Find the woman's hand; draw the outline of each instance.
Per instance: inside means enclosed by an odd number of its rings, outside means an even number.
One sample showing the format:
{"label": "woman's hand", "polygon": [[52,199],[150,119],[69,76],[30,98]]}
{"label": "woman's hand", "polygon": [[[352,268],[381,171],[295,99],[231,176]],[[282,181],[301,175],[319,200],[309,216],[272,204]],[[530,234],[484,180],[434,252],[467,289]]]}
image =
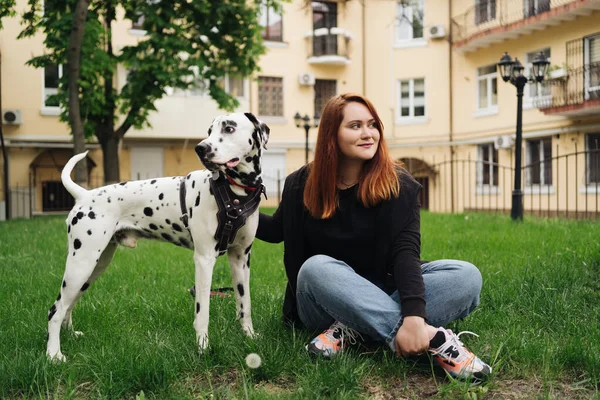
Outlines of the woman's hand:
{"label": "woman's hand", "polygon": [[409,316],[404,318],[403,322],[396,335],[396,343],[395,341],[396,353],[401,357],[407,357],[421,354],[428,349],[430,341],[429,333],[426,327],[427,326],[423,318],[416,316]]}

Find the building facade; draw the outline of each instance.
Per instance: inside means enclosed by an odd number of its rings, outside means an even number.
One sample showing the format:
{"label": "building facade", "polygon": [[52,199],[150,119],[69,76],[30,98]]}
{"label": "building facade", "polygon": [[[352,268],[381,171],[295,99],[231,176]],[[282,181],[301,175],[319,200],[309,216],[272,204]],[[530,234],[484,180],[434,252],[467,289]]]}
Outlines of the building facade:
{"label": "building facade", "polygon": [[[509,211],[513,186],[517,105],[515,87],[502,81],[495,66],[505,51],[522,61],[528,75],[532,59],[542,51],[552,64],[544,82],[526,85],[523,103],[523,187],[525,211],[543,215],[598,216],[600,117],[600,0],[350,0],[311,2],[296,0],[283,4],[282,14],[263,7],[261,21],[267,51],[260,60],[261,71],[245,80],[226,78],[222,85],[240,100],[239,111],[251,111],[272,128],[264,163],[264,179],[274,205],[286,175],[304,164],[307,154],[310,161],[318,130],[297,128],[293,120],[296,113],[317,120],[323,105],[331,95],[348,92],[363,93],[373,102],[382,119],[392,156],[405,164],[423,185],[422,208],[445,213],[478,210]],[[30,57],[44,53],[42,37],[18,40],[19,19],[7,19],[0,34],[1,99],[4,135],[9,164],[11,217],[68,208],[68,197],[60,185],[59,172],[73,152],[68,126],[58,121],[58,109],[45,100],[56,88],[56,79],[62,72],[59,67],[40,70],[24,65]],[[200,84],[194,91],[170,91],[156,105],[158,111],[151,115],[151,128],[128,131],[121,145],[121,180],[185,174],[202,167],[192,148],[205,137],[208,124],[221,112]],[[120,19],[115,23],[113,37],[115,49],[144,37],[134,21]],[[96,144],[89,143],[91,184],[102,181],[102,153]],[[115,85],[123,85],[127,71],[120,67]],[[26,0],[19,0],[18,7],[25,8]]]}

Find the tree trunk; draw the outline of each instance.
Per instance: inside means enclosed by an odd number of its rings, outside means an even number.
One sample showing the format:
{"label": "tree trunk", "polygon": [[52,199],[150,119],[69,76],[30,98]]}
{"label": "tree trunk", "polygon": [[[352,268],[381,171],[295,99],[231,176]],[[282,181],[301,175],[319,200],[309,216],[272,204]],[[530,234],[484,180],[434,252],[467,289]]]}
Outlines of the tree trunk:
{"label": "tree trunk", "polygon": [[[80,86],[79,87],[81,53],[85,24],[90,0],[78,0],[73,19],[72,28],[68,48],[67,60],[68,76],[68,106],[69,122],[72,131],[74,147],[74,153],[77,154],[84,152],[86,147],[85,144],[84,127],[80,111],[79,92]],[[88,187],[88,175],[87,160],[85,159],[75,165],[75,182],[84,187]]]}
{"label": "tree trunk", "polygon": [[104,136],[105,139],[101,141],[101,145],[103,153],[104,184],[112,184],[120,182],[119,149],[120,138],[112,132],[107,132]]}

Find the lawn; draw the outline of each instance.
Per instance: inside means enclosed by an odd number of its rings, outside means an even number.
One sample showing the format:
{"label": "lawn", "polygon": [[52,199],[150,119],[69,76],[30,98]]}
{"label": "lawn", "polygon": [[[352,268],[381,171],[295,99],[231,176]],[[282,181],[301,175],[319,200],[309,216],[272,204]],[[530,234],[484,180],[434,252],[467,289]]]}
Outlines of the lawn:
{"label": "lawn", "polygon": [[[73,312],[74,327],[86,335],[77,338],[62,330],[62,350],[69,362],[62,364],[49,363],[45,355],[48,310],[57,296],[62,278],[67,245],[64,216],[0,222],[0,398],[145,398],[168,399],[209,398],[269,399],[290,398],[368,398],[385,399],[408,398],[492,398],[497,399],[562,398],[600,399],[600,223],[592,222],[526,219],[524,223],[513,223],[508,217],[482,214],[440,215],[422,213],[422,259],[455,258],[469,261],[480,267],[484,280],[481,305],[471,316],[449,328],[476,332],[480,337],[462,336],[469,348],[494,367],[494,375],[487,384],[475,388],[451,380],[431,366],[428,359],[398,360],[389,350],[358,346],[331,361],[315,360],[307,355],[304,346],[311,337],[308,333],[285,326],[279,317],[285,282],[282,260],[283,246],[256,241],[253,248],[251,288],[254,326],[259,335],[254,339],[245,338],[235,318],[234,298],[214,298],[211,303],[210,351],[199,355],[194,344],[193,300],[187,291],[193,282],[193,264],[191,251],[164,243],[141,241],[137,250],[120,248],[107,272],[88,290]],[[232,285],[225,257],[218,258],[212,287]],[[256,353],[263,359],[260,368],[250,369],[244,361],[249,353]]]}

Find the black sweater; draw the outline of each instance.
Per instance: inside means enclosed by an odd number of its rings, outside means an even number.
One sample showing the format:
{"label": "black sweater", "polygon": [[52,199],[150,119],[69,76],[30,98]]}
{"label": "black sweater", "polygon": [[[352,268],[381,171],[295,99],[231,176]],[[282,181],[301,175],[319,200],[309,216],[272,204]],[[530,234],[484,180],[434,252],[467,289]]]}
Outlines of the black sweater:
{"label": "black sweater", "polygon": [[[406,170],[399,169],[398,174],[401,184],[400,195],[396,198],[382,202],[376,208],[373,222],[376,234],[374,243],[376,248],[372,253],[374,257],[370,273],[361,275],[377,284],[383,284],[385,291],[390,294],[397,289],[400,295],[403,316],[420,316],[426,319],[424,285],[421,271],[420,250],[420,205],[418,201],[418,194],[422,186],[414,180]],[[261,240],[273,243],[284,241],[284,263],[288,280],[283,307],[283,315],[285,319],[294,322],[299,322],[296,306],[296,285],[298,272],[304,261],[311,256],[310,246],[305,236],[305,222],[310,216],[303,203],[303,192],[309,169],[305,166],[289,175],[286,179],[280,205],[273,215],[269,216],[261,213],[256,237]]]}

